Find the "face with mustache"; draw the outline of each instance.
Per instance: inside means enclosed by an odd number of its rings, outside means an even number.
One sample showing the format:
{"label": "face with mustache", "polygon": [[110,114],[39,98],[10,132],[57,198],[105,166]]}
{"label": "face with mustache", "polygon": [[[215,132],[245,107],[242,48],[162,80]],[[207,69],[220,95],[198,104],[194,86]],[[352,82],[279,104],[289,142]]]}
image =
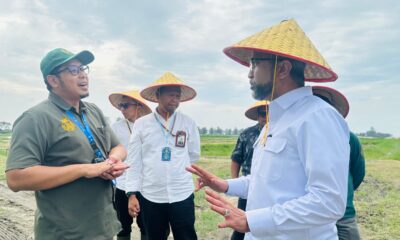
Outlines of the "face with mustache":
{"label": "face with mustache", "polygon": [[251,87],[253,97],[258,100],[264,100],[270,97],[272,92],[273,85],[274,63],[275,63],[274,56],[267,54],[260,53],[254,52],[252,60],[251,58],[250,70],[248,75],[250,83],[250,89]]}
{"label": "face with mustache", "polygon": [[84,67],[79,60],[74,59],[60,66],[55,76],[56,80],[56,85],[54,86],[52,91],[56,92],[60,96],[65,100],[78,101],[83,98],[89,96],[89,81],[87,73],[84,71]]}
{"label": "face with mustache", "polygon": [[181,97],[181,88],[177,86],[166,86],[168,87],[163,87],[159,89],[157,93],[158,103],[158,108],[161,110],[169,113],[169,115],[172,115],[179,106]]}

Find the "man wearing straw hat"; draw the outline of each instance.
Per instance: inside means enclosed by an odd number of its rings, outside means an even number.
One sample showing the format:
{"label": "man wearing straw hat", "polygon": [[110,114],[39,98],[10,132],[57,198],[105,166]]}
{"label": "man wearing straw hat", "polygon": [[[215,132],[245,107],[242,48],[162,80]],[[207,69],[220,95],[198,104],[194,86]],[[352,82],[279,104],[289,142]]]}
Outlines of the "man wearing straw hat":
{"label": "man wearing straw hat", "polygon": [[126,192],[129,197],[129,211],[132,216],[136,216],[139,212],[143,212],[143,218],[147,239],[152,240],[160,240],[167,239],[170,226],[175,239],[198,239],[194,227],[195,220],[194,205],[193,182],[191,174],[184,169],[199,159],[200,155],[200,139],[198,129],[194,121],[187,116],[176,111],[180,103],[193,99],[197,93],[171,73],[167,72],[163,76],[141,92],[141,96],[147,100],[158,103],[156,110],[152,113],[137,120],[133,126],[131,139],[129,145],[128,161],[131,162],[131,167],[127,174]]}
{"label": "man wearing straw hat", "polygon": [[[116,122],[111,126],[115,134],[127,150],[128,148],[129,140],[131,135],[134,122],[139,118],[152,112],[146,103],[146,101],[140,95],[139,91],[135,90],[124,92],[114,93],[109,96],[109,100],[113,106],[120,110],[124,117]],[[128,198],[125,192],[125,183],[126,173],[116,179],[116,185],[115,200],[117,213],[123,229],[117,234],[117,240],[130,240],[132,228],[131,227],[133,220],[128,211]],[[140,229],[141,235],[141,239],[145,239],[145,232],[141,218],[141,215],[137,215],[137,223]]]}
{"label": "man wearing straw hat", "polygon": [[[251,106],[245,113],[246,117],[252,120],[257,121],[257,124],[251,127],[245,129],[240,135],[231,156],[231,178],[238,178],[240,169],[242,169],[242,176],[246,176],[250,174],[251,162],[253,154],[253,146],[260,133],[260,132],[264,125],[266,120],[266,113],[267,103],[264,99],[263,101],[258,101]],[[231,237],[231,240],[242,240],[244,237],[244,233],[234,231]],[[246,209],[247,200],[239,197],[238,204],[238,208],[244,210]]]}
{"label": "man wearing straw hat", "polygon": [[[211,208],[226,218],[218,227],[229,227],[241,232],[246,232],[245,239],[323,239],[334,240],[338,239],[335,223],[345,211],[349,162],[349,130],[342,116],[327,103],[313,95],[310,87],[304,87],[304,81],[324,82],[337,80],[337,76],[332,70],[302,30],[294,20],[288,20],[255,34],[224,50],[229,57],[250,68],[248,76],[254,97],[259,100],[271,100],[269,105],[266,124],[254,146],[251,175],[236,179],[224,180],[195,165],[187,170],[199,176],[197,189],[208,185],[215,191],[206,189],[206,200],[211,203]],[[239,209],[213,191],[247,198],[246,212]]]}
{"label": "man wearing straw hat", "polygon": [[128,166],[121,162],[126,156],[126,150],[113,133],[100,109],[95,105],[81,100],[89,95],[88,64],[94,60],[93,54],[88,51],[82,51],[78,54],[74,54],[64,49],[58,48],[49,52],[42,60],[40,66],[44,81],[49,91],[49,98],[24,112],[14,123],[10,152],[7,160],[6,173],[8,186],[14,191],[27,190],[35,191],[37,210],[35,214],[35,239],[47,240],[62,239],[111,239],[121,230],[113,203],[113,193],[114,188],[111,181],[122,174]]}
{"label": "man wearing straw hat", "polygon": [[[346,210],[344,216],[336,222],[336,228],[337,226],[339,240],[359,240],[360,236],[356,220],[356,212],[353,201],[354,195],[354,191],[359,187],[363,180],[365,175],[365,161],[361,144],[358,138],[354,133],[350,132],[350,160],[349,165],[348,186]],[[338,91],[332,88],[319,86],[313,86],[312,89],[314,95],[319,97],[334,107],[345,119],[348,114],[349,110],[349,104],[345,96]]]}

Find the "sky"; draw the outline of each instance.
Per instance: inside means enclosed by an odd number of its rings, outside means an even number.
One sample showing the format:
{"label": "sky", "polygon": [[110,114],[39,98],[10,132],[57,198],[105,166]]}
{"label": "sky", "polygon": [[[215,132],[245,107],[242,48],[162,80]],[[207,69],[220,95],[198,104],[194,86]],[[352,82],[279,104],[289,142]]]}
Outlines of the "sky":
{"label": "sky", "polygon": [[243,128],[256,124],[244,116],[246,109],[254,103],[249,86],[248,68],[228,58],[221,50],[253,34],[287,19],[294,18],[340,78],[336,82],[317,84],[333,87],[342,92],[349,99],[350,111],[347,120],[351,130],[357,133],[366,131],[373,127],[378,131],[400,137],[400,81],[399,76],[400,56],[400,2],[393,0],[384,1],[358,0],[353,1],[337,0],[302,1],[286,0],[277,1],[265,0],[195,0],[143,1],[77,0],[63,1],[21,0],[10,1],[0,0],[0,121],[12,122],[26,110],[47,98],[48,92],[42,79],[39,64],[46,53],[55,48],[61,47],[74,52],[89,50],[95,55],[95,60],[90,65],[90,96],[85,100],[97,104],[112,122],[121,115],[108,101],[109,94],[132,89],[142,89],[163,75],[166,71],[170,71],[197,91],[197,97],[192,101],[181,103],[179,110],[193,118],[200,127]]}

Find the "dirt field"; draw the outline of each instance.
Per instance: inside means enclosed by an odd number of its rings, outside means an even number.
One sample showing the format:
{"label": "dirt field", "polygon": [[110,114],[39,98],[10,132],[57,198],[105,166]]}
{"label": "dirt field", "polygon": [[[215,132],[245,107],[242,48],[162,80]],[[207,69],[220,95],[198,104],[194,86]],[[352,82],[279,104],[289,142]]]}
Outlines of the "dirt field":
{"label": "dirt field", "polygon": [[12,240],[33,239],[33,231],[34,213],[36,206],[33,192],[21,192],[15,193],[10,190],[9,189],[4,181],[0,181],[0,238],[4,240]]}

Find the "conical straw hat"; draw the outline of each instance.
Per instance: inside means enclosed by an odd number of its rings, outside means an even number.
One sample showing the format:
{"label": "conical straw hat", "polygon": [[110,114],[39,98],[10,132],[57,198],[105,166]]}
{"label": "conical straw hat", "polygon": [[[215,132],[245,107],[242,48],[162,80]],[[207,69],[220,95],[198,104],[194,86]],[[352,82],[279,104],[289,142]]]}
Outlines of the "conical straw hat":
{"label": "conical straw hat", "polygon": [[269,104],[269,101],[263,100],[262,101],[258,101],[256,102],[246,110],[245,115],[248,118],[252,120],[257,120],[258,118],[258,109],[259,107],[263,107],[266,108],[266,105]]}
{"label": "conical straw hat", "polygon": [[234,45],[224,49],[224,53],[234,60],[246,66],[250,66],[250,61],[254,51],[286,57],[306,63],[304,74],[305,81],[318,82],[329,82],[337,80],[337,74],[333,72],[328,64],[299,26],[295,20],[291,19],[257,33],[245,39]]}
{"label": "conical straw hat", "polygon": [[152,102],[158,102],[156,95],[157,90],[161,87],[168,86],[177,86],[181,88],[181,97],[180,101],[182,102],[187,101],[192,99],[196,96],[196,92],[195,90],[184,83],[178,78],[171,73],[167,72],[149,86],[141,91],[141,96],[145,99]]}
{"label": "conical straw hat", "polygon": [[124,97],[128,97],[132,99],[141,105],[140,109],[139,110],[139,115],[140,117],[148,114],[152,112],[150,108],[147,104],[145,99],[144,99],[140,96],[139,91],[135,90],[130,90],[130,91],[115,93],[113,93],[109,95],[109,99],[112,105],[118,109],[119,109],[118,105],[122,102],[123,98]]}
{"label": "conical straw hat", "polygon": [[323,86],[312,86],[312,88],[313,94],[325,100],[329,101],[328,103],[334,107],[345,119],[348,114],[349,112],[349,104],[346,98],[343,94],[336,90],[335,89]]}

